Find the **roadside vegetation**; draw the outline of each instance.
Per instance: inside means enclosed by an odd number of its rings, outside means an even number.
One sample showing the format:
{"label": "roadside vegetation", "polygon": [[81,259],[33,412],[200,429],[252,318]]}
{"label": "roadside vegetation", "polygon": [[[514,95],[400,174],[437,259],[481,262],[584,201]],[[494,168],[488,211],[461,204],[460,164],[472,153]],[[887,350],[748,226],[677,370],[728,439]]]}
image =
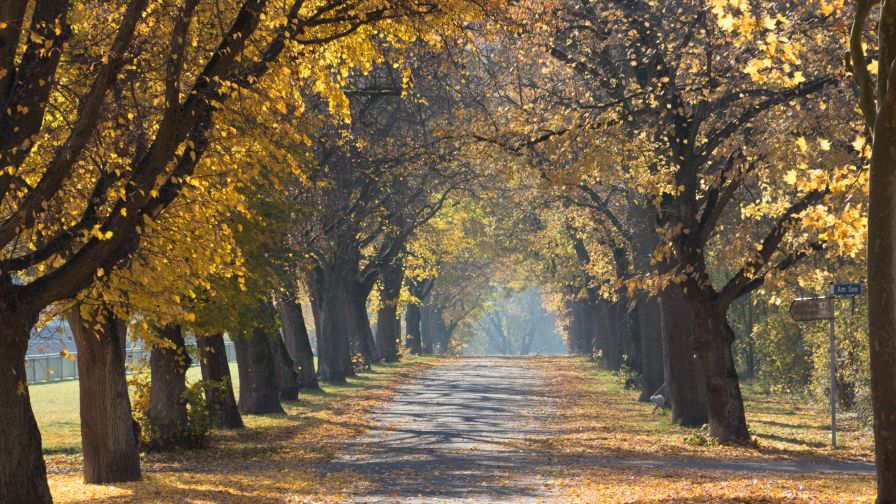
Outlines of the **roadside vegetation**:
{"label": "roadside vegetation", "polygon": [[[600,369],[583,359],[546,358],[536,361],[557,401],[556,411],[548,413],[547,424],[560,426],[558,432],[534,445],[558,458],[579,460],[555,475],[564,488],[564,495],[576,502],[874,502],[874,474],[824,473],[786,473],[776,467],[776,463],[794,464],[846,460],[873,463],[873,434],[866,424],[849,421],[844,424],[838,438],[838,449],[830,449],[829,417],[826,412],[800,396],[777,393],[768,394],[756,386],[745,386],[745,401],[749,412],[747,420],[755,436],[751,445],[723,445],[712,441],[704,430],[684,428],[671,422],[668,411],[653,411],[653,405],[638,401],[638,392],[621,386],[618,374]],[[764,461],[766,468],[747,471],[734,471],[712,468],[715,462],[738,461]],[[675,467],[676,461],[699,462],[700,468]],[[664,461],[668,467],[650,468],[651,461]]]}

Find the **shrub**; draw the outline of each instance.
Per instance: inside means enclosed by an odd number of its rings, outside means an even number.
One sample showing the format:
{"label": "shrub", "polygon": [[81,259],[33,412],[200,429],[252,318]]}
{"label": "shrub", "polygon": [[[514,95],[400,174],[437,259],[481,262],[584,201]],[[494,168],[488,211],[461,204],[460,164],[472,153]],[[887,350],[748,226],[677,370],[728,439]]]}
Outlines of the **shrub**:
{"label": "shrub", "polygon": [[139,428],[139,444],[142,451],[159,451],[175,448],[201,448],[206,446],[209,432],[214,424],[214,416],[207,404],[205,396],[205,389],[209,387],[223,387],[222,383],[199,381],[188,385],[181,399],[186,403],[187,413],[187,424],[171,439],[162,437],[157,428],[149,421],[150,394],[152,385],[149,373],[139,372],[133,374],[129,380],[129,385],[133,388],[132,409],[132,414]]}

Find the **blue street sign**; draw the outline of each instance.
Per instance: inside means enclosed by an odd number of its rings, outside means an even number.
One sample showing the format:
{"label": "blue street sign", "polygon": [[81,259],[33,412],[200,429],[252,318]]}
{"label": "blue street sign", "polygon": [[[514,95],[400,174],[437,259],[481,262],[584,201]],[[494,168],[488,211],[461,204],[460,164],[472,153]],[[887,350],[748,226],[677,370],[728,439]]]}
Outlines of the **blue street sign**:
{"label": "blue street sign", "polygon": [[838,296],[853,296],[862,294],[862,284],[851,284],[834,284],[832,294]]}

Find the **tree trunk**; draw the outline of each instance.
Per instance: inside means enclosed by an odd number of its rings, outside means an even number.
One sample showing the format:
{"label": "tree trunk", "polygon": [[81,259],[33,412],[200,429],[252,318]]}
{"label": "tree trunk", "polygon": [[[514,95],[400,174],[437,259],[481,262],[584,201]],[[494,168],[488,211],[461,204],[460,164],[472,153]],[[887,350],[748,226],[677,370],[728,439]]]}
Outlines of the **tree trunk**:
{"label": "tree trunk", "polygon": [[423,351],[422,347],[421,314],[421,310],[419,305],[415,303],[409,303],[406,308],[405,314],[406,332],[406,345],[412,355],[421,355]]}
{"label": "tree trunk", "polygon": [[586,299],[583,299],[575,301],[575,321],[577,325],[577,329],[581,354],[592,360],[594,359],[594,350],[598,338],[596,312],[596,306]]}
{"label": "tree trunk", "polygon": [[[314,329],[316,351],[314,352],[320,360],[321,354],[321,336],[323,333],[321,326],[321,297],[323,290],[323,269],[316,265],[307,275],[308,280],[307,285]],[[317,375],[319,376],[320,372],[320,363],[318,363]]]}
{"label": "tree trunk", "polygon": [[351,342],[354,348],[354,353],[361,355],[366,365],[377,364],[381,359],[380,355],[375,343],[367,310],[367,303],[368,293],[357,279],[357,274],[352,269],[350,274],[344,275],[343,279],[346,298],[346,302],[343,307]]}
{"label": "tree trunk", "polygon": [[581,352],[590,359],[594,360],[594,351],[595,341],[597,337],[597,328],[595,316],[595,309],[592,303],[586,299],[578,301],[579,320],[581,336]]}
{"label": "tree trunk", "polygon": [[579,355],[583,354],[582,335],[579,310],[579,304],[575,301],[567,299],[564,303],[566,314],[566,320],[563,328],[566,333],[566,341],[569,354]]}
{"label": "tree trunk", "polygon": [[400,321],[398,317],[397,308],[404,276],[403,264],[400,259],[396,263],[385,269],[382,275],[382,287],[380,293],[380,307],[377,314],[376,339],[376,345],[383,360],[387,362],[394,362],[399,360]]}
{"label": "tree trunk", "polygon": [[311,345],[304,318],[301,305],[294,300],[294,296],[285,296],[278,304],[283,330],[283,336],[288,351],[293,360],[300,387],[310,389],[320,389],[314,364],[314,356],[312,352]]}
{"label": "tree trunk", "polygon": [[692,298],[688,301],[695,314],[694,334],[692,345],[700,362],[706,390],[710,435],[722,442],[746,443],[751,439],[746,424],[743,402],[731,347],[736,335],[728,323],[724,311],[709,303],[702,302]]}
{"label": "tree trunk", "polygon": [[434,354],[444,354],[448,349],[450,337],[448,326],[444,319],[443,313],[440,308],[433,308],[429,310],[429,338],[432,348]]}
{"label": "tree trunk", "polygon": [[354,376],[348,323],[345,315],[345,306],[348,301],[345,286],[336,275],[332,268],[320,269],[320,281],[315,296],[319,316],[316,322],[319,326],[318,341],[318,369],[319,377],[322,381],[336,383],[345,382],[347,376]]}
{"label": "tree trunk", "polygon": [[186,389],[185,374],[190,365],[190,359],[186,351],[183,334],[179,325],[169,325],[160,330],[158,337],[167,342],[164,346],[157,344],[152,348],[150,359],[151,377],[149,423],[154,431],[151,435],[152,442],[150,449],[169,449],[182,445],[187,435],[188,424],[186,402],[184,395]]}
{"label": "tree trunk", "polygon": [[223,335],[219,333],[207,336],[197,337],[197,348],[203,380],[216,383],[213,387],[206,387],[205,392],[206,402],[215,419],[215,424],[219,427],[230,429],[239,429],[244,427],[239,410],[236,403]]}
{"label": "tree trunk", "polygon": [[77,346],[77,361],[79,377],[81,432],[85,483],[98,484],[140,480],[141,476],[138,437],[131,411],[125,367],[126,357],[125,353],[127,322],[118,318],[107,308],[92,310],[89,321],[81,318],[81,307],[76,306],[65,314]]}
{"label": "tree trunk", "polygon": [[690,309],[684,300],[679,286],[670,284],[660,295],[661,328],[664,364],[664,375],[669,401],[672,407],[672,422],[687,426],[698,427],[708,423],[705,388],[701,369],[691,348],[694,320]]}
{"label": "tree trunk", "polygon": [[377,313],[376,340],[377,347],[383,360],[387,362],[394,362],[398,361],[400,357],[399,353],[400,325],[400,321],[397,314],[397,306],[393,301],[381,306]]}
{"label": "tree trunk", "polygon": [[0,410],[0,423],[3,427],[3,441],[0,445],[0,502],[19,503],[48,503],[52,502],[47,482],[46,469],[42,456],[41,436],[31,408],[26,376],[25,357],[31,328],[38,314],[26,316],[16,313],[4,306],[0,328]]}
{"label": "tree trunk", "polygon": [[240,335],[233,339],[237,356],[237,360],[240,388],[238,407],[243,414],[259,414],[284,413],[280,400],[275,358],[271,348],[269,338],[264,329],[254,328],[250,336]]}
{"label": "tree trunk", "polygon": [[644,357],[641,353],[642,346],[641,339],[641,317],[638,313],[638,308],[637,299],[631,310],[627,309],[631,300],[620,297],[620,301],[618,301],[620,317],[622,317],[620,328],[623,333],[625,341],[627,342],[625,355],[629,356],[625,364],[643,377],[644,373]]}
{"label": "tree trunk", "polygon": [[425,306],[421,308],[421,335],[422,353],[425,355],[432,355],[433,351],[433,320],[430,306]]}
{"label": "tree trunk", "polygon": [[877,99],[878,111],[873,130],[868,218],[867,268],[871,391],[874,425],[877,474],[877,502],[896,502],[896,254],[896,147],[896,90],[889,87],[893,79],[893,63],[896,59],[896,3],[888,1],[881,4],[879,26],[880,68],[885,69],[878,80]]}
{"label": "tree trunk", "polygon": [[649,401],[650,396],[661,387],[665,380],[664,373],[664,361],[662,337],[662,324],[660,304],[658,299],[643,293],[638,295],[638,309],[640,340],[642,352],[641,362],[642,368],[642,390],[638,400]]}
{"label": "tree trunk", "polygon": [[[640,336],[637,326],[637,317],[629,315],[630,301],[626,287],[617,289],[617,300],[609,305],[608,312],[611,318],[611,331],[617,342],[619,369],[623,363],[630,369],[638,373],[641,373],[641,351]],[[613,257],[617,279],[629,279],[631,263],[628,256],[628,251],[626,247],[613,247]]]}
{"label": "tree trunk", "polygon": [[[636,296],[641,352],[642,389],[639,400],[649,401],[650,396],[658,390],[666,380],[665,371],[665,361],[662,332],[662,311],[659,297],[641,290]],[[633,230],[631,243],[632,263],[637,274],[646,275],[654,275],[657,269],[653,260],[654,254],[660,242],[660,237],[656,230],[657,225],[656,218],[651,205],[645,202],[637,202],[630,207],[628,214],[630,221],[629,225]]]}
{"label": "tree trunk", "polygon": [[294,368],[295,366],[283,340],[277,333],[268,338],[276,364],[277,377],[278,381],[279,396],[281,401],[297,401],[300,387],[298,380],[298,376]]}
{"label": "tree trunk", "polygon": [[601,298],[593,307],[593,311],[595,319],[596,331],[602,344],[602,349],[603,365],[606,369],[616,371],[620,370],[622,362],[622,345],[621,336],[618,325],[619,321],[614,304]]}

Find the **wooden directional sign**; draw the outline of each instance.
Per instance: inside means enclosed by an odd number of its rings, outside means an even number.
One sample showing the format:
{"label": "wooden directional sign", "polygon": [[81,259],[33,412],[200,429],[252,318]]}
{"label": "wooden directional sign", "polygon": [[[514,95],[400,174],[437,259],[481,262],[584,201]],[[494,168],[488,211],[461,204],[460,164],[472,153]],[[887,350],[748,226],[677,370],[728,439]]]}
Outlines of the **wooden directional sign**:
{"label": "wooden directional sign", "polygon": [[853,296],[862,294],[862,284],[845,283],[840,284],[832,284],[832,294],[839,296]]}
{"label": "wooden directional sign", "polygon": [[789,311],[792,318],[796,321],[805,321],[826,320],[834,318],[834,299],[830,298],[802,298],[794,300],[791,304]]}

